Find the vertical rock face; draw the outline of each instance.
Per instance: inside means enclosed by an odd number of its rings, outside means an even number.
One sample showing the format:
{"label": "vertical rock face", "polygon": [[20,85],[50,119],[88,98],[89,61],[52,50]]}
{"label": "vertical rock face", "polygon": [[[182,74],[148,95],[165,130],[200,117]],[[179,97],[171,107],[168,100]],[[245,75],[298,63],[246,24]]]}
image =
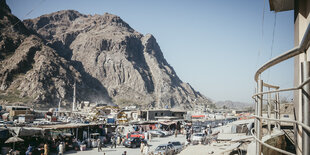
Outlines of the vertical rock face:
{"label": "vertical rock face", "polygon": [[[19,84],[18,88],[24,96],[32,96],[37,103],[44,101],[48,98],[44,95],[34,95],[39,92],[45,92],[51,96],[48,101],[54,102],[58,98],[63,98],[72,99],[72,91],[73,79],[79,80],[78,91],[79,100],[92,100],[108,102],[113,102],[121,106],[134,104],[144,107],[157,107],[161,108],[170,107],[190,108],[192,103],[205,103],[209,102],[204,96],[197,92],[188,84],[181,81],[178,77],[173,69],[165,59],[161,50],[155,39],[152,35],[148,34],[144,36],[133,29],[119,17],[111,14],[97,15],[84,15],[72,10],[66,10],[44,15],[34,19],[26,20],[19,24],[27,33],[21,34],[21,38],[17,40],[21,43],[16,47],[7,47],[14,50],[12,57],[1,60],[1,65],[6,66],[0,71],[1,88],[6,91],[14,86],[14,82]],[[20,66],[21,62],[30,66],[19,79],[7,80],[7,75]],[[33,85],[37,91],[27,91]],[[9,61],[14,61],[15,65],[9,65]],[[2,46],[1,52],[6,50]],[[2,39],[1,44],[6,44]],[[43,81],[48,84],[39,83]],[[35,33],[30,36],[30,32]]]}
{"label": "vertical rock face", "polygon": [[154,85],[154,92],[156,95],[156,101],[159,107],[163,107],[167,106],[167,102],[169,107],[180,106],[184,108],[189,108],[192,106],[188,103],[194,103],[197,99],[201,102],[208,102],[200,93],[195,91],[190,85],[182,82],[178,77],[172,67],[168,64],[163,55],[158,44],[153,36],[148,34],[141,39],[144,49],[144,55],[146,62],[149,67],[151,72]]}

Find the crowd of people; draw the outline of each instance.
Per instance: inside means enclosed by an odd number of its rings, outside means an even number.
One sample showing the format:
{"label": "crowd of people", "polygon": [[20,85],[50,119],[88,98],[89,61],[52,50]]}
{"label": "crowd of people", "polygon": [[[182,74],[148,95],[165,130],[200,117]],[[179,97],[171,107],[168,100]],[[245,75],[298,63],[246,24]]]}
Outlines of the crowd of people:
{"label": "crowd of people", "polygon": [[140,149],[141,155],[148,155],[150,146],[146,143],[144,142],[142,142],[140,146]]}
{"label": "crowd of people", "polygon": [[34,149],[35,148],[31,145],[29,145],[25,154],[28,155],[36,154],[47,155],[49,154],[49,148],[47,143],[45,143],[43,147],[44,148]]}

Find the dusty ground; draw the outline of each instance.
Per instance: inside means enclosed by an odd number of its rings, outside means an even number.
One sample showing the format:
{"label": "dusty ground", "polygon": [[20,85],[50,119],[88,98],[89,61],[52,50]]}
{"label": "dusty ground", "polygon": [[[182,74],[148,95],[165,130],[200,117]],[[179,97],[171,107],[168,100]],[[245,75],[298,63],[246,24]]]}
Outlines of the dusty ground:
{"label": "dusty ground", "polygon": [[[104,147],[102,152],[98,152],[97,148],[91,149],[84,151],[69,151],[65,152],[65,154],[69,154],[86,155],[104,155],[105,152],[105,155],[120,155],[125,151],[127,151],[127,155],[140,155],[140,149],[138,148],[127,148],[123,146],[119,146],[116,148],[111,149],[110,147],[106,148],[105,149]],[[150,150],[150,151],[154,151],[155,149],[158,145],[167,143],[170,141],[176,141],[185,142],[185,136],[183,135],[178,135],[176,138],[173,136],[164,137],[160,138],[153,138],[151,142],[147,142],[151,145]]]}
{"label": "dusty ground", "polygon": [[[213,155],[217,155],[221,154],[222,150],[217,149],[211,146],[205,145],[190,145],[179,154],[181,155],[208,155],[209,153]],[[211,153],[213,150],[213,154]]]}
{"label": "dusty ground", "polygon": [[238,143],[223,142],[217,143],[218,142],[214,142],[209,145],[190,145],[179,154],[182,155],[229,155],[231,151],[239,145]]}

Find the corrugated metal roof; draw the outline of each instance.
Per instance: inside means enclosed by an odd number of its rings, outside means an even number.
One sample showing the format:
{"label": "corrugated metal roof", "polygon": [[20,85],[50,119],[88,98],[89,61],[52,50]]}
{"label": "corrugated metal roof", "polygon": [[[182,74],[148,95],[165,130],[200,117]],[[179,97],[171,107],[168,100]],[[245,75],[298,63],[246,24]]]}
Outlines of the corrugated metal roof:
{"label": "corrugated metal roof", "polygon": [[94,124],[94,123],[89,124],[85,124],[77,123],[79,124],[70,123],[68,124],[63,124],[49,125],[39,126],[39,128],[50,129],[61,129],[76,128],[89,126],[102,125],[105,123]]}

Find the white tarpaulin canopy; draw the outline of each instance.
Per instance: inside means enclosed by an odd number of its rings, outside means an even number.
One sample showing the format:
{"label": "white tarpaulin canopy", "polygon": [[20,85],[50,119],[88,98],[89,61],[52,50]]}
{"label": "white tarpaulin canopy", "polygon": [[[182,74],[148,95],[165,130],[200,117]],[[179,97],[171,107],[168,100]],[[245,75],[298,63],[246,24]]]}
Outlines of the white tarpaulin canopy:
{"label": "white tarpaulin canopy", "polygon": [[27,136],[43,135],[43,130],[40,128],[24,127],[10,127],[10,130],[13,130],[16,134],[16,135],[20,137]]}
{"label": "white tarpaulin canopy", "polygon": [[23,142],[24,140],[16,136],[14,136],[9,138],[4,142],[7,143],[13,143],[13,151],[15,148],[15,143],[18,142]]}
{"label": "white tarpaulin canopy", "polygon": [[23,142],[24,140],[16,136],[12,136],[14,137],[11,137],[4,142],[7,143],[12,143],[19,142]]}

